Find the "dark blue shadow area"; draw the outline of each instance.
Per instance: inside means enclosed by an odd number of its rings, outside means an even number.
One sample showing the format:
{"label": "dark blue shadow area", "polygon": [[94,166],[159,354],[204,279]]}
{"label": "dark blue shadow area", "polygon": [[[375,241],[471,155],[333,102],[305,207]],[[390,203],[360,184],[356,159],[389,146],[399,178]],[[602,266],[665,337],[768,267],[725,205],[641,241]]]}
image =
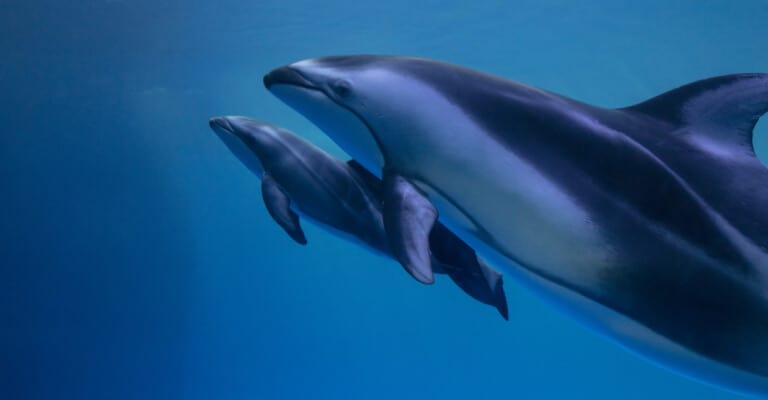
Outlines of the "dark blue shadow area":
{"label": "dark blue shadow area", "polygon": [[142,398],[173,397],[183,381],[184,353],[181,340],[186,320],[190,271],[195,265],[185,203],[167,177],[160,155],[144,134],[138,134],[126,107],[130,99],[120,87],[130,73],[117,58],[120,41],[109,33],[108,22],[61,4],[1,4],[0,9],[3,62],[0,68],[0,91],[4,92],[0,118],[0,179],[2,186],[0,237],[0,290],[2,322],[0,329],[0,396],[7,399],[86,398]]}

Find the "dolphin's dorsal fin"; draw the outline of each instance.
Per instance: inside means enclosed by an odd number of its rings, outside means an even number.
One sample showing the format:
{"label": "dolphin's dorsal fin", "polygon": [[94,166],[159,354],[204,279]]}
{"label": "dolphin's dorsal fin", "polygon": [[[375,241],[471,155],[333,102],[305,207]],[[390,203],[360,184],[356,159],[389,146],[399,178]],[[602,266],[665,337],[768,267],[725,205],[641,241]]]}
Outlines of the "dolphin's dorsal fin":
{"label": "dolphin's dorsal fin", "polygon": [[703,149],[724,155],[736,156],[742,154],[755,156],[752,137],[754,128],[758,120],[768,109],[768,74],[736,74],[706,79],[691,83],[665,93],[633,106],[622,109],[626,111],[641,113],[678,126],[677,133],[687,135],[689,140]]}
{"label": "dolphin's dorsal fin", "polygon": [[425,197],[403,177],[394,173],[385,171],[383,182],[384,191],[383,204],[383,216],[386,233],[390,247],[395,257],[406,270],[410,274],[421,283],[430,284],[434,282],[431,259],[429,236],[437,217],[437,211],[427,198]]}
{"label": "dolphin's dorsal fin", "polygon": [[290,209],[290,198],[271,176],[265,172],[262,177],[262,196],[266,207],[269,213],[278,225],[282,227],[293,240],[304,246],[307,242],[299,221],[299,216]]}

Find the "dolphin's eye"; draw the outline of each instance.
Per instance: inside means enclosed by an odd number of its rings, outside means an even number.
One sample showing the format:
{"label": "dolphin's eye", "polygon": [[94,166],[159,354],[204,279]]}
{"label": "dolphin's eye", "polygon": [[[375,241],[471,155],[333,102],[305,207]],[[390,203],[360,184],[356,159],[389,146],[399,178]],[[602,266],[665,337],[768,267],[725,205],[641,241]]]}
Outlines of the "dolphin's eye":
{"label": "dolphin's eye", "polygon": [[340,97],[346,97],[350,94],[351,90],[351,86],[349,82],[345,80],[336,80],[331,86],[334,93]]}

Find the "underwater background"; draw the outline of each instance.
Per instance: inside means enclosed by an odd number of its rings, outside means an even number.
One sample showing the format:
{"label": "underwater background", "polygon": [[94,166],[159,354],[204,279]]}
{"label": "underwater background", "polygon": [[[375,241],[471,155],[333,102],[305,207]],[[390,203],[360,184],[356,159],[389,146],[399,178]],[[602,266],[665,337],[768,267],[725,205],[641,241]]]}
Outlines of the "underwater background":
{"label": "underwater background", "polygon": [[[472,300],[442,275],[433,286],[422,286],[395,264],[304,222],[309,245],[298,246],[271,220],[262,203],[258,180],[229,152],[207,125],[208,117],[240,113],[287,127],[343,159],[343,153],[311,124],[268,93],[261,84],[262,75],[275,67],[310,57],[352,53],[403,54],[440,59],[517,80],[604,107],[626,106],[697,79],[734,72],[768,72],[768,1],[664,1],[428,1],[184,0],[168,1],[124,0],[38,1],[0,0],[0,399],[636,399],[659,398],[734,399],[741,397],[685,378],[647,362],[592,333],[509,278],[505,283],[511,319],[506,323],[493,309]],[[761,159],[768,160],[768,123],[762,121],[755,132]]]}

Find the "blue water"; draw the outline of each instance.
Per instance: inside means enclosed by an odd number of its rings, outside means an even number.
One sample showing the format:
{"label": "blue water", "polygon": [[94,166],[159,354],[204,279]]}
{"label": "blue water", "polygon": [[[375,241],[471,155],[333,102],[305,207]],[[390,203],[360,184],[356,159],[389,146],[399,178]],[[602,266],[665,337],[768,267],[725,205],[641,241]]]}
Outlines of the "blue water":
{"label": "blue water", "polygon": [[[353,53],[408,54],[445,60],[518,80],[602,106],[625,106],[690,81],[726,73],[768,71],[768,1],[669,1],[622,2],[554,0],[464,2],[393,0],[379,2],[279,0],[169,1],[127,0],[40,1],[0,0],[0,399],[633,399],[666,398],[733,399],[740,397],[684,378],[639,359],[583,328],[508,279],[510,322],[503,321],[493,309],[473,301],[442,276],[432,288],[419,285],[394,264],[305,223],[309,246],[298,247],[270,219],[262,203],[257,180],[229,152],[206,125],[209,116],[242,113],[292,129],[339,156],[344,155],[313,126],[269,94],[261,85],[262,74],[277,66],[313,56]],[[768,153],[765,122],[757,130],[759,153]]]}

